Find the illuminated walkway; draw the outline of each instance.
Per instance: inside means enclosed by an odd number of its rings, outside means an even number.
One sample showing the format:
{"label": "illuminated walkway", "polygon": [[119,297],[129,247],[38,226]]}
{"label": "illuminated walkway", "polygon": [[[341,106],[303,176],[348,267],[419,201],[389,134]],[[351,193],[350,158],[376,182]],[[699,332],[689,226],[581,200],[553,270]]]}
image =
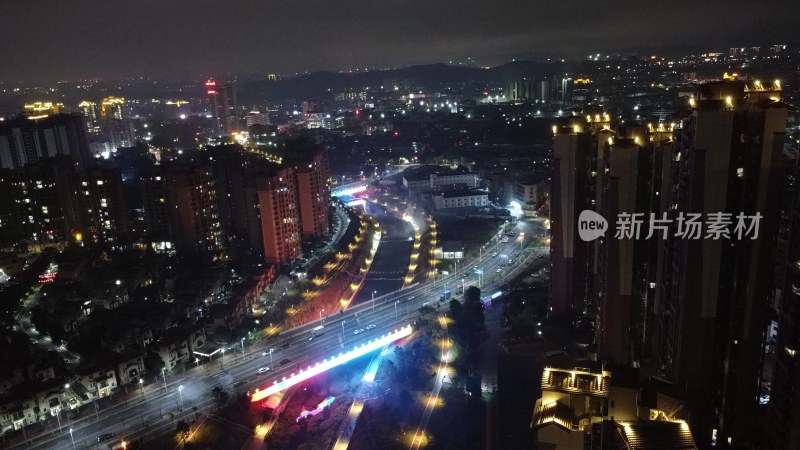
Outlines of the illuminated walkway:
{"label": "illuminated walkway", "polygon": [[389,347],[386,347],[380,354],[373,358],[366,370],[362,378],[363,383],[360,386],[349,409],[347,417],[341,426],[338,437],[333,446],[333,450],[343,450],[347,449],[352,438],[358,418],[364,407],[364,403],[372,393],[374,387],[373,383],[383,358],[388,352]]}
{"label": "illuminated walkway", "polygon": [[444,380],[447,375],[447,364],[451,361],[450,346],[449,338],[447,332],[447,320],[444,316],[440,316],[438,322],[445,332],[445,336],[442,343],[442,348],[440,362],[433,388],[429,394],[425,409],[419,424],[414,434],[410,438],[410,442],[409,449],[415,450],[427,443],[428,438],[425,432],[434,407],[439,404],[439,396]]}

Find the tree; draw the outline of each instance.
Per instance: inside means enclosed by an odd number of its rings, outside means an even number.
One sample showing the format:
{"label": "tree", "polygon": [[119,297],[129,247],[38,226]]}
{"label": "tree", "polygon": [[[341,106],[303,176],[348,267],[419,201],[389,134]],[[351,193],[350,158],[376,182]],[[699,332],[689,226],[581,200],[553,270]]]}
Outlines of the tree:
{"label": "tree", "polygon": [[148,352],[144,360],[144,364],[145,372],[149,374],[160,374],[162,369],[166,366],[162,359],[158,354],[152,352]]}
{"label": "tree", "polygon": [[189,436],[191,428],[189,424],[181,419],[176,426],[176,430],[180,439],[185,443]]}

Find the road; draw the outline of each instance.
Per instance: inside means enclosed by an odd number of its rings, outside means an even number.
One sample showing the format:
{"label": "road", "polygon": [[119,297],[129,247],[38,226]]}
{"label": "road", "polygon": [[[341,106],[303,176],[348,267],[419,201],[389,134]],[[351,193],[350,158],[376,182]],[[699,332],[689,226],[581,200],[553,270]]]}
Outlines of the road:
{"label": "road", "polygon": [[[463,270],[432,283],[426,283],[385,295],[352,307],[346,311],[286,331],[277,336],[245,349],[245,355],[226,355],[223,360],[168,379],[166,388],[106,408],[72,423],[65,424],[63,433],[51,432],[31,443],[29,448],[48,449],[67,449],[72,447],[72,437],[76,448],[96,448],[98,436],[107,433],[115,434],[115,440],[131,440],[150,433],[158,433],[175,429],[175,422],[194,413],[191,407],[197,407],[199,413],[206,412],[216,404],[211,392],[214,387],[220,386],[231,393],[243,393],[269,384],[302,368],[412,322],[417,317],[419,308],[425,304],[436,307],[444,285],[453,286],[463,278],[467,285],[477,282],[477,275],[473,273],[472,266],[477,265],[484,270],[483,284],[489,289],[496,289],[505,282],[505,278],[517,265],[513,261],[519,261],[532,252],[546,252],[528,246],[533,239],[528,238],[522,243],[512,239],[507,243],[497,243],[498,257],[484,256],[482,261],[465,261]],[[517,231],[524,231],[528,237],[542,231],[541,224],[533,220],[518,223]],[[310,340],[311,330],[320,325],[324,325],[323,334]],[[376,327],[357,334],[353,332],[372,324]],[[256,373],[260,367],[271,367],[264,375]],[[272,355],[261,356],[262,352],[274,348]],[[513,264],[508,264],[501,254],[509,255]],[[25,444],[20,443],[8,448],[23,448]],[[279,362],[289,359],[283,366]]]}

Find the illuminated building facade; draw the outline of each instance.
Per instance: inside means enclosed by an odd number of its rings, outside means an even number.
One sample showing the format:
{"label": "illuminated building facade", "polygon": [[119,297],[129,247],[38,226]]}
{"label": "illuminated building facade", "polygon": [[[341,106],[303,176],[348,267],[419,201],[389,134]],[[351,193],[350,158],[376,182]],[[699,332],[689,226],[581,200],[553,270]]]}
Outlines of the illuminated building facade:
{"label": "illuminated building facade", "polygon": [[100,123],[100,114],[97,103],[90,101],[82,101],[78,106],[86,121],[87,131],[90,135],[97,135],[101,132]]}
{"label": "illuminated building facade", "polygon": [[113,247],[124,243],[124,238],[128,232],[128,213],[124,199],[121,174],[119,169],[95,167],[89,169],[84,173],[81,190],[83,194],[83,206],[82,211],[86,216],[84,221],[85,225],[84,241],[88,237],[97,242],[101,242]]}
{"label": "illuminated building facade", "polygon": [[123,120],[126,118],[125,107],[125,98],[111,97],[103,98],[101,105],[100,114],[102,120]]}
{"label": "illuminated building facade", "polygon": [[264,176],[256,178],[256,187],[258,196],[265,261],[270,264],[278,264],[289,263],[301,257],[301,231],[297,193],[297,177],[294,167],[286,165],[270,176]]}
{"label": "illuminated building facade", "polygon": [[27,104],[23,105],[24,115],[34,117],[48,115],[59,114],[64,106],[62,103],[52,102],[34,102]]}
{"label": "illuminated building facade", "polygon": [[0,216],[3,230],[0,234],[4,245],[12,245],[23,242],[46,246],[60,246],[70,241],[72,233],[82,227],[81,198],[77,193],[80,186],[80,178],[70,159],[61,157],[45,159],[16,170],[0,169],[0,192],[12,195],[0,202],[4,206]]}
{"label": "illuminated building facade", "polygon": [[330,173],[327,148],[319,147],[307,158],[297,162],[297,186],[301,224],[301,228],[303,239],[311,239],[320,237],[328,233],[329,227],[329,217],[331,201],[330,188],[328,182]]}
{"label": "illuminated building facade", "polygon": [[208,97],[210,110],[211,110],[213,124],[212,128],[215,135],[219,136],[223,135],[227,135],[236,130],[236,121],[237,103],[235,85],[234,83],[219,83],[214,80],[208,80],[205,84],[206,93]]}

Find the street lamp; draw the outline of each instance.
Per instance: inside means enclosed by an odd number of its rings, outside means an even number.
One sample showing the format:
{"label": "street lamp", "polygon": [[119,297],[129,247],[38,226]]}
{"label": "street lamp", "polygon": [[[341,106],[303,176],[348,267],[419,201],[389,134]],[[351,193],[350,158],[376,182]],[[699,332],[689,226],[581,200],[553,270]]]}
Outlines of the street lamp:
{"label": "street lamp", "polygon": [[140,386],[141,392],[144,398],[143,382],[144,384],[143,378],[139,378],[138,384],[139,383]]}
{"label": "street lamp", "polygon": [[179,395],[180,400],[179,409],[182,410],[183,403],[182,398],[182,393],[183,385],[179,385],[178,389]]}
{"label": "street lamp", "polygon": [[375,309],[375,303],[374,296],[377,291],[375,290],[373,291],[372,292],[372,309],[373,313]]}
{"label": "street lamp", "polygon": [[241,341],[242,355],[243,357],[244,355],[244,348],[243,343],[245,338],[243,337],[242,336],[240,343]]}
{"label": "street lamp", "polygon": [[394,303],[395,311],[396,315],[396,319],[400,318],[399,317],[398,312],[397,305],[399,301],[400,300],[396,300]]}
{"label": "street lamp", "polygon": [[270,365],[271,367],[274,366],[273,362],[273,358],[272,353],[273,355],[274,348],[270,348],[269,352],[270,358]]}
{"label": "street lamp", "polygon": [[164,385],[164,388],[166,392],[167,386],[167,385],[165,377],[165,369],[166,368],[162,367],[162,377]]}
{"label": "street lamp", "polygon": [[224,370],[224,356],[225,350],[223,347],[221,350],[222,355],[221,358],[221,366]]}
{"label": "street lamp", "polygon": [[69,430],[72,443],[73,449],[74,450],[75,450],[75,443],[73,433],[73,429],[71,426]]}
{"label": "street lamp", "polygon": [[323,307],[323,309],[319,311],[319,319],[322,320],[322,314],[323,314],[325,310]]}

